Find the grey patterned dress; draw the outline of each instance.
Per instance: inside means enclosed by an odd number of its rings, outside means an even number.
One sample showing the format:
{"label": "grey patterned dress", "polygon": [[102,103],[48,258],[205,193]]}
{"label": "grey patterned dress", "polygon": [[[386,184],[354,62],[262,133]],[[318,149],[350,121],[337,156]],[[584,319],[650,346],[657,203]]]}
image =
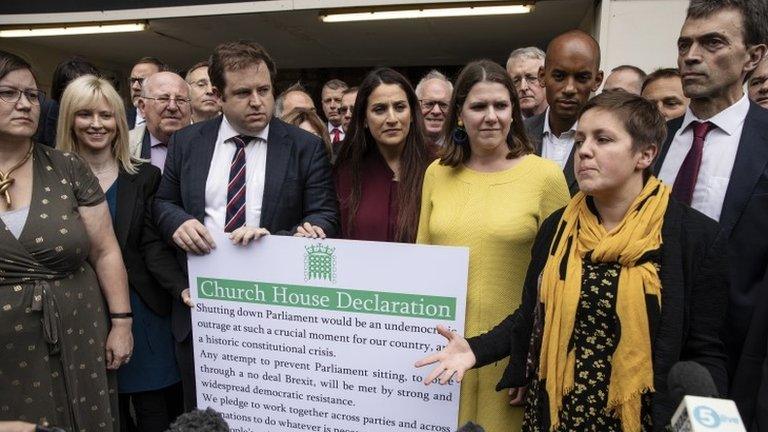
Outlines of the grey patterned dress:
{"label": "grey patterned dress", "polygon": [[35,423],[46,422],[72,432],[115,431],[113,415],[117,416],[114,374],[105,370],[105,344],[108,331],[107,309],[94,271],[88,262],[89,240],[77,208],[81,206],[94,206],[105,200],[97,179],[83,161],[75,156],[36,144],[33,156],[33,189],[28,218],[17,240],[0,220],[0,420],[23,420]]}

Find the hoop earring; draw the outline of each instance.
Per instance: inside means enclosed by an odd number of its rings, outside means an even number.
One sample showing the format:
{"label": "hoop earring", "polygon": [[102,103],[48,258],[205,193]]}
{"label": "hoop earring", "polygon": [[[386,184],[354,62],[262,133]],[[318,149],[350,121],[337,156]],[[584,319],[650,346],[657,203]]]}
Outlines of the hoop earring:
{"label": "hoop earring", "polygon": [[465,145],[468,140],[468,136],[464,127],[463,122],[459,119],[457,123],[457,126],[453,129],[452,136],[454,142],[459,145]]}

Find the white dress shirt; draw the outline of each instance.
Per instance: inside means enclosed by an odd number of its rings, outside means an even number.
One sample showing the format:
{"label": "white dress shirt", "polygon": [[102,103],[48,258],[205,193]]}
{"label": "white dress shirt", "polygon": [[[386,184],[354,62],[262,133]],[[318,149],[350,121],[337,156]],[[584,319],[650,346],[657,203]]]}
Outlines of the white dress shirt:
{"label": "white dress shirt", "polygon": [[[161,173],[163,172],[165,162],[167,155],[167,144],[162,142],[149,132],[150,138],[150,164],[160,169]],[[160,145],[162,144],[166,144],[166,145]]]}
{"label": "white dress shirt", "polygon": [[564,169],[573,148],[575,139],[574,139],[577,123],[574,123],[570,129],[562,133],[558,136],[550,130],[549,119],[549,108],[547,108],[544,123],[544,133],[542,139],[542,157],[554,161],[563,169]]}
{"label": "white dress shirt", "polygon": [[[236,151],[236,145],[228,140],[240,134],[235,130],[224,115],[219,129],[206,183],[205,194],[205,211],[204,224],[210,230],[223,231],[225,226],[228,187],[231,163]],[[267,146],[269,124],[255,138],[246,143],[245,151],[246,165],[246,226],[260,227],[262,204],[265,181]]]}
{"label": "white dress shirt", "polygon": [[661,180],[672,187],[684,160],[693,143],[693,129],[690,124],[695,121],[709,121],[716,126],[707,134],[704,144],[701,163],[690,206],[719,221],[724,201],[740,140],[745,119],[750,106],[746,93],[739,101],[707,120],[697,118],[688,107],[681,126],[673,138],[659,174]]}
{"label": "white dress shirt", "polygon": [[333,126],[329,121],[327,124],[327,129],[329,133],[331,140],[333,140],[334,135],[333,131],[334,129],[338,129],[339,133],[339,139],[340,141],[344,140],[345,136],[345,133],[340,124],[337,128],[337,126]]}

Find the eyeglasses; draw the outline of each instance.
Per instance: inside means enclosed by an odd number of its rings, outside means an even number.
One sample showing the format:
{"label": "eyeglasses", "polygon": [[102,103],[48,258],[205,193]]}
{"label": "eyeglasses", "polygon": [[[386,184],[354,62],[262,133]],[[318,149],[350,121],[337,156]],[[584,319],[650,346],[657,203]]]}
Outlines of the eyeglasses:
{"label": "eyeglasses", "polygon": [[39,105],[44,97],[45,93],[41,90],[35,89],[24,89],[24,90],[12,88],[0,88],[0,99],[7,103],[14,104],[20,101],[22,93],[30,103],[34,105]]}
{"label": "eyeglasses", "polygon": [[432,111],[437,105],[441,112],[445,113],[448,109],[448,104],[444,102],[434,100],[420,99],[419,102],[421,106],[422,110],[428,111]]}
{"label": "eyeglasses", "polygon": [[343,106],[339,108],[339,113],[343,115],[345,115],[352,112],[354,107],[352,106]]}
{"label": "eyeglasses", "polygon": [[528,85],[534,85],[539,83],[539,78],[536,76],[530,75],[526,75],[523,77],[515,76],[512,80],[514,87],[519,88],[521,85],[523,80],[525,80]]}
{"label": "eyeglasses", "polygon": [[139,77],[130,77],[129,80],[130,85],[132,86],[137,83],[140,85],[142,85],[145,78]]}
{"label": "eyeglasses", "polygon": [[155,101],[164,107],[169,105],[171,101],[175,102],[178,107],[186,107],[190,103],[191,99],[187,98],[173,98],[166,96],[157,97],[157,98],[144,96],[141,98]]}

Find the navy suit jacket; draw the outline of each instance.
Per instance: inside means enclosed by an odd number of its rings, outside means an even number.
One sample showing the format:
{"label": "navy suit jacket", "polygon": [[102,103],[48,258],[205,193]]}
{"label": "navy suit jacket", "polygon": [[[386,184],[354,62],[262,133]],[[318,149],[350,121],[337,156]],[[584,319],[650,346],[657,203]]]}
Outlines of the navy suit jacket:
{"label": "navy suit jacket", "polygon": [[135,128],[136,119],[137,113],[137,108],[131,104],[128,104],[128,106],[126,106],[126,117],[128,124],[129,129],[131,129]]}
{"label": "navy suit jacket", "polygon": [[[756,431],[759,411],[758,392],[768,393],[768,367],[766,363],[766,328],[768,320],[764,315],[766,308],[759,305],[768,301],[768,282],[767,278],[768,262],[768,111],[751,101],[744,124],[720,219],[720,235],[727,239],[730,287],[729,306],[723,337],[728,355],[728,370],[731,377],[730,397],[737,402],[746,425]],[[660,170],[676,132],[681,128],[683,117],[668,121],[668,136],[654,169],[656,176]],[[761,430],[768,430],[768,424],[761,424]]]}
{"label": "navy suit jacket", "polygon": [[[546,112],[540,114],[524,120],[524,124],[527,136],[533,146],[536,155],[542,156],[542,146],[544,131],[544,123],[546,120]],[[574,153],[573,148],[563,170],[571,196],[575,195],[579,191],[579,187],[575,175],[573,167],[574,163]]]}
{"label": "navy suit jacket", "polygon": [[[277,235],[293,235],[300,224],[307,222],[322,228],[328,237],[336,237],[339,232],[339,218],[338,203],[328,158],[322,140],[318,137],[273,117],[270,123],[267,147],[265,182],[260,226]],[[205,214],[205,187],[222,116],[188,126],[172,135],[168,144],[168,152],[161,182],[154,201],[155,219],[164,239],[170,243],[173,234],[184,221],[194,218],[203,223]],[[183,340],[189,332],[188,309],[176,303],[173,311],[184,310],[187,316],[183,323],[177,321],[174,313],[174,333],[178,340]],[[186,269],[186,259],[181,255],[182,264]]]}

